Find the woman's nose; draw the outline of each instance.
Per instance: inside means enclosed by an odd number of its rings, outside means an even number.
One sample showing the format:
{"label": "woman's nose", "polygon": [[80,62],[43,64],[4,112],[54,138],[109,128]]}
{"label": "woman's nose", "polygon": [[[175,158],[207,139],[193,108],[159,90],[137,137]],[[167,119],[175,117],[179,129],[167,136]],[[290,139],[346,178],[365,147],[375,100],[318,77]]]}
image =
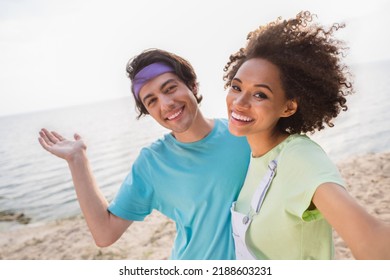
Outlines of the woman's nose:
{"label": "woman's nose", "polygon": [[247,94],[243,93],[240,94],[235,96],[235,99],[233,100],[233,104],[238,107],[243,108],[249,108],[250,106],[249,96]]}

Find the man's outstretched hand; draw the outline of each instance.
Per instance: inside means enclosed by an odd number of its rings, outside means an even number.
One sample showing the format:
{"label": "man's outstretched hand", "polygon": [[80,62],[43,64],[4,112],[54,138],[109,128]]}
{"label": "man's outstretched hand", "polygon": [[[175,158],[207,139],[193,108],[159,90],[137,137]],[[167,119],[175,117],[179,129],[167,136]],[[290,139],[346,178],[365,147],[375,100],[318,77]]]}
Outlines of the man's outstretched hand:
{"label": "man's outstretched hand", "polygon": [[74,140],[68,140],[56,132],[51,130],[51,132],[44,128],[39,132],[40,137],[38,138],[39,142],[43,148],[56,156],[69,161],[73,159],[78,155],[84,153],[87,147],[79,134],[74,134]]}

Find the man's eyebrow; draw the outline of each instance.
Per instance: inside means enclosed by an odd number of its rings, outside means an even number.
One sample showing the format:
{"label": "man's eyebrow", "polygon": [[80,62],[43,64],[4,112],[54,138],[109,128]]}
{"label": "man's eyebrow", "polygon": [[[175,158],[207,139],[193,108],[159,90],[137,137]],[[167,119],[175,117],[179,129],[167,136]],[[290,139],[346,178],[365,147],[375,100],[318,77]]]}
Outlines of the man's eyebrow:
{"label": "man's eyebrow", "polygon": [[154,95],[152,94],[154,93],[148,93],[143,99],[142,101],[145,105],[146,100]]}
{"label": "man's eyebrow", "polygon": [[[253,86],[258,87],[262,87],[266,88],[273,93],[272,89],[266,84],[256,84]],[[233,80],[235,80],[241,83],[243,82],[238,78],[233,78]]]}
{"label": "man's eyebrow", "polygon": [[171,82],[175,82],[177,80],[175,79],[169,79],[163,83],[160,87],[160,90],[163,90],[164,87]]}

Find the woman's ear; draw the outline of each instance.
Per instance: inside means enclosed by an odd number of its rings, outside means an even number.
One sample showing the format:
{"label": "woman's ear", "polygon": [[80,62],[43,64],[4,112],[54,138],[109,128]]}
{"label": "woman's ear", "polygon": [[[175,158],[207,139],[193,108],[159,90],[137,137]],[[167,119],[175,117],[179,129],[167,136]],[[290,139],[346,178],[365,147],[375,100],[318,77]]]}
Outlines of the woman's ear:
{"label": "woman's ear", "polygon": [[297,111],[298,105],[297,101],[295,99],[291,99],[287,101],[285,110],[283,112],[281,117],[289,117],[295,113]]}

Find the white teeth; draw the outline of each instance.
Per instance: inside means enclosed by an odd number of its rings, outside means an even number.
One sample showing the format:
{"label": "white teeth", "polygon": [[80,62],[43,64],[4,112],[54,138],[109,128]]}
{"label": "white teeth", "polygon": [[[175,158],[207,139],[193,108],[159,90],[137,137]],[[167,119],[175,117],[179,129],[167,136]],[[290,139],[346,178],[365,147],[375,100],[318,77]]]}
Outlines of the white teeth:
{"label": "white teeth", "polygon": [[250,118],[245,116],[240,115],[236,114],[238,113],[232,112],[232,117],[235,119],[242,121],[249,122],[253,120],[253,119]]}
{"label": "white teeth", "polygon": [[170,120],[171,120],[177,117],[177,116],[181,114],[182,110],[182,109],[176,113],[172,115],[167,117],[169,121]]}

